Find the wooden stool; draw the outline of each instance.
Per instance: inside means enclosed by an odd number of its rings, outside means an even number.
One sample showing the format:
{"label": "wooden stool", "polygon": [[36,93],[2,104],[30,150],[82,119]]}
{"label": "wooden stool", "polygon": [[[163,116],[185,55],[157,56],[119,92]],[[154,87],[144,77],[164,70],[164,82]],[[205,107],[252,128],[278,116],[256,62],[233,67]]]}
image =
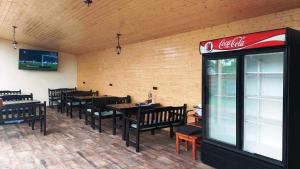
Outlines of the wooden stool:
{"label": "wooden stool", "polygon": [[[196,147],[199,146],[200,146],[200,138],[202,137],[195,135],[189,135],[178,132],[176,132],[176,150],[178,155],[180,152],[180,141],[184,141],[186,142],[185,147],[187,152],[189,148],[189,142],[191,142],[192,146],[192,156],[193,160],[196,160]],[[196,142],[199,141],[199,144]]]}

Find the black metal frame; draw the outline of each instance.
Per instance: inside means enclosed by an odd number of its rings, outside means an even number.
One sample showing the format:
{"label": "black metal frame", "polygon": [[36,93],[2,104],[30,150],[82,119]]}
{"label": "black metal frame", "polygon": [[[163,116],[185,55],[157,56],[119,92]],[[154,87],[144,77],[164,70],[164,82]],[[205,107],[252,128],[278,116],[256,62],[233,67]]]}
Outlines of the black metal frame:
{"label": "black metal frame", "polygon": [[[291,169],[291,167],[297,165],[296,157],[299,149],[299,143],[296,144],[296,140],[299,141],[299,136],[295,130],[299,126],[295,120],[300,120],[299,115],[295,112],[300,109],[296,107],[295,102],[300,101],[299,90],[296,86],[300,84],[296,74],[297,70],[297,66],[291,64],[298,64],[300,60],[298,56],[300,53],[299,45],[300,33],[292,29],[286,28],[287,32],[287,44],[281,46],[256,49],[218,53],[208,54],[203,54],[203,60],[202,64],[203,68],[202,76],[203,86],[202,92],[203,118],[203,135],[204,137],[201,157],[204,162],[215,167],[227,169],[236,168],[269,168],[280,169],[287,168]],[[275,160],[264,156],[243,151],[244,128],[243,124],[244,116],[244,92],[243,94],[244,86],[244,61],[245,55],[252,54],[258,54],[263,52],[264,53],[280,52],[284,53],[283,91],[283,146],[282,144],[283,152],[282,161]],[[207,73],[206,69],[207,65],[207,60],[215,58],[221,59],[222,58],[233,58],[225,56],[238,56],[237,80],[241,83],[237,85],[237,99],[240,101],[237,106],[237,132],[237,146],[232,146],[207,138],[207,113],[208,96],[206,92],[208,87],[207,84]],[[294,98],[291,97],[293,94]]]}

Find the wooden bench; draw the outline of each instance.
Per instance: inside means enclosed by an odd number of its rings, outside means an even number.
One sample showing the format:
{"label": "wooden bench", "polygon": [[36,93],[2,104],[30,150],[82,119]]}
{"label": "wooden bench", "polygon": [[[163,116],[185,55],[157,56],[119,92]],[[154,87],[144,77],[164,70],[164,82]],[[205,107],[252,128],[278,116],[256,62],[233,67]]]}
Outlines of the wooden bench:
{"label": "wooden bench", "polygon": [[32,130],[34,130],[35,124],[38,120],[40,123],[40,131],[44,133],[45,136],[46,134],[46,102],[42,103],[26,102],[24,100],[23,104],[22,102],[11,104],[4,104],[4,105],[0,111],[0,125],[8,125],[15,124],[28,123],[32,128]]}
{"label": "wooden bench", "polygon": [[29,100],[33,100],[33,95],[32,93],[28,95],[24,94],[14,94],[1,96],[1,97],[4,102],[7,101],[14,101]]}
{"label": "wooden bench", "polygon": [[8,90],[4,90],[0,91],[0,95],[8,95],[17,94],[21,94],[21,88],[20,90],[14,91]]}
{"label": "wooden bench", "polygon": [[[180,126],[186,124],[187,112],[186,110],[187,106],[185,103],[185,105],[178,107],[162,107],[149,110],[143,110],[140,108],[135,118],[133,117],[127,117],[126,121],[126,129],[127,127],[126,134],[126,146],[132,145],[136,148],[136,152],[139,152],[140,136],[140,132],[151,131],[151,134],[154,134],[155,129],[170,128],[170,136],[171,138],[174,134],[173,127],[178,126]],[[136,138],[135,142],[130,141],[130,132],[132,131]]]}

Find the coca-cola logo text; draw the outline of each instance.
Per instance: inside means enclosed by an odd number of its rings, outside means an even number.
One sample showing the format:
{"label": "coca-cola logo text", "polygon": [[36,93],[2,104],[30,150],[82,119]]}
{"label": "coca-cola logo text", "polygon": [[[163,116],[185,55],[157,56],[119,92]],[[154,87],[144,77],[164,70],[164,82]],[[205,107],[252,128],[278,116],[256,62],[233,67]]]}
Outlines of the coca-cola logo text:
{"label": "coca-cola logo text", "polygon": [[242,47],[245,45],[245,40],[244,42],[245,36],[240,36],[229,40],[224,39],[223,38],[219,44],[219,49],[237,48]]}

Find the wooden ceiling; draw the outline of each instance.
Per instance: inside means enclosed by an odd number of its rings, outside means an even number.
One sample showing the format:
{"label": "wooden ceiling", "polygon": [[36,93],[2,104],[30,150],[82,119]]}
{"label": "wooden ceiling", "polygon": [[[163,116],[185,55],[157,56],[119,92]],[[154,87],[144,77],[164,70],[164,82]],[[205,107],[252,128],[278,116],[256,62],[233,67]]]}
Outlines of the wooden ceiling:
{"label": "wooden ceiling", "polygon": [[16,36],[17,41],[44,48],[62,51],[74,54],[81,54],[101,49],[115,47],[115,37],[117,32],[122,33],[121,42],[122,45],[156,38],[184,32],[234,21],[300,7],[300,0],[154,0],[94,0],[93,4],[89,7],[84,4],[82,0],[0,0],[0,38],[12,40],[12,25],[18,26]]}

